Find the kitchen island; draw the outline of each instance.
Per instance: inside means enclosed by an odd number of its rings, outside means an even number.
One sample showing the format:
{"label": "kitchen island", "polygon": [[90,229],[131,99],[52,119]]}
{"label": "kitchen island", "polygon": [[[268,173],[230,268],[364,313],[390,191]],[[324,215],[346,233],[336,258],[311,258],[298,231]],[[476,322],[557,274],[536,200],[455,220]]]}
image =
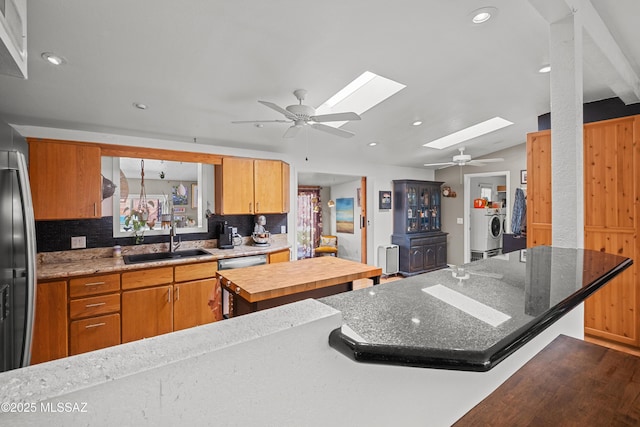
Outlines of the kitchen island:
{"label": "kitchen island", "polygon": [[373,285],[378,285],[382,272],[381,268],[335,257],[325,257],[306,258],[291,262],[255,266],[237,269],[218,271],[217,277],[221,285],[233,295],[233,316],[250,313],[309,298],[319,298],[353,290],[353,280],[369,278],[373,280]]}
{"label": "kitchen island", "polygon": [[515,252],[505,259],[491,258],[471,263],[460,268],[451,268],[417,276],[379,286],[372,290],[365,289],[324,298],[322,302],[342,312],[345,325],[331,333],[330,344],[342,353],[355,360],[364,362],[473,371],[487,371],[520,348],[610,280],[633,263],[629,258],[595,251],[538,246],[528,249],[526,263]]}

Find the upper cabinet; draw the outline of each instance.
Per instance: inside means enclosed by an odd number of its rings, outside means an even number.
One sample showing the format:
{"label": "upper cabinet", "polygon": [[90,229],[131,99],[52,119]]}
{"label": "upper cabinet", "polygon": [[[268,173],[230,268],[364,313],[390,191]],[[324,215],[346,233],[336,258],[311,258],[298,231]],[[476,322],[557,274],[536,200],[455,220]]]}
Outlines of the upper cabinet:
{"label": "upper cabinet", "polygon": [[29,173],[30,177],[34,212],[36,220],[82,219],[101,217],[102,186],[101,171],[101,152],[100,147],[88,144],[61,142],[36,139],[29,139]]}
{"label": "upper cabinet", "polygon": [[27,49],[26,0],[2,0],[0,3],[0,74],[4,74],[27,79]]}
{"label": "upper cabinet", "polygon": [[423,181],[413,180],[394,180],[394,234],[423,233],[437,231],[441,231],[441,212],[440,189],[442,182]]}
{"label": "upper cabinet", "polygon": [[289,211],[289,164],[276,160],[264,160],[244,158],[224,157],[221,166],[216,167],[215,180],[215,202],[216,213],[224,215],[245,214],[282,213]]}

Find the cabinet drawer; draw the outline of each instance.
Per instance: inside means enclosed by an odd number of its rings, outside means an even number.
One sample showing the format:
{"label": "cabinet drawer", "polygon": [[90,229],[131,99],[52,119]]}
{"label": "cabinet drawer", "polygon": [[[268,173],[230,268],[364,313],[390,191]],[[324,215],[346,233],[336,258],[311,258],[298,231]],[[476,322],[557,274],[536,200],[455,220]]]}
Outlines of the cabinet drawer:
{"label": "cabinet drawer", "polygon": [[156,268],[126,272],[122,273],[122,289],[133,289],[145,287],[173,283],[173,267],[163,267],[161,268]]}
{"label": "cabinet drawer", "polygon": [[446,242],[446,234],[445,236],[441,236],[422,238],[410,239],[410,246],[421,246],[437,244]]}
{"label": "cabinet drawer", "polygon": [[110,314],[112,315],[101,316],[80,320],[70,322],[70,354],[73,355],[95,350],[120,344],[120,314]]}
{"label": "cabinet drawer", "polygon": [[69,296],[73,298],[112,292],[117,292],[120,288],[120,274],[111,274],[107,275],[97,275],[89,277],[69,279]]}
{"label": "cabinet drawer", "polygon": [[120,310],[120,294],[109,294],[100,296],[71,300],[69,304],[69,314],[71,319],[76,319],[110,313],[116,312]]}
{"label": "cabinet drawer", "polygon": [[207,262],[203,263],[175,266],[175,281],[178,282],[190,281],[215,277],[217,269],[217,262]]}

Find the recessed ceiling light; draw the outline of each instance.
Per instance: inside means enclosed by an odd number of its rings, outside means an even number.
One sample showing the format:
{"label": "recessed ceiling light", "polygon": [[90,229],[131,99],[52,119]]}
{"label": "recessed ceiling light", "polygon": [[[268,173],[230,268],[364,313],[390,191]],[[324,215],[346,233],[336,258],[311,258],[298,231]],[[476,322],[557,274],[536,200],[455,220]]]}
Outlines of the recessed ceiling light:
{"label": "recessed ceiling light", "polygon": [[56,66],[61,65],[65,62],[64,58],[61,57],[50,52],[45,52],[41,54],[41,57],[49,63]]}
{"label": "recessed ceiling light", "polygon": [[551,66],[549,65],[545,65],[539,69],[539,73],[549,73],[551,70]]}
{"label": "recessed ceiling light", "polygon": [[146,104],[142,103],[134,102],[133,105],[136,108],[141,110],[145,110],[149,107]]}
{"label": "recessed ceiling light", "polygon": [[485,7],[475,10],[470,14],[472,23],[475,24],[480,24],[485,23],[496,16],[498,11],[495,7]]}
{"label": "recessed ceiling light", "polygon": [[443,149],[451,146],[492,132],[511,125],[514,123],[499,117],[495,117],[485,121],[453,133],[425,144],[422,145],[430,148]]}
{"label": "recessed ceiling light", "polygon": [[373,147],[377,145],[377,142],[370,142],[369,141],[368,146]]}
{"label": "recessed ceiling light", "polygon": [[411,124],[414,126],[418,126],[422,124],[423,122],[419,120],[415,121]]}

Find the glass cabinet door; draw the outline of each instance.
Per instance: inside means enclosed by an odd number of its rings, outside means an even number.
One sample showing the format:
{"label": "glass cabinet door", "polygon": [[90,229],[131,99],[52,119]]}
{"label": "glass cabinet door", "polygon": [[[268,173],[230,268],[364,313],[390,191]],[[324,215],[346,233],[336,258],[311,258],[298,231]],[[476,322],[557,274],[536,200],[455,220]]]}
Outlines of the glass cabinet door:
{"label": "glass cabinet door", "polygon": [[430,206],[431,226],[430,231],[440,231],[441,227],[441,213],[440,211],[441,197],[439,188],[434,188],[431,193]]}
{"label": "glass cabinet door", "polygon": [[419,231],[418,196],[419,190],[416,186],[408,185],[406,187],[406,196],[407,200],[406,209],[406,216],[407,232],[415,232]]}
{"label": "glass cabinet door", "polygon": [[420,209],[419,213],[420,223],[419,231],[422,232],[430,231],[431,220],[429,212],[430,188],[422,186],[420,189],[420,197],[419,199]]}

